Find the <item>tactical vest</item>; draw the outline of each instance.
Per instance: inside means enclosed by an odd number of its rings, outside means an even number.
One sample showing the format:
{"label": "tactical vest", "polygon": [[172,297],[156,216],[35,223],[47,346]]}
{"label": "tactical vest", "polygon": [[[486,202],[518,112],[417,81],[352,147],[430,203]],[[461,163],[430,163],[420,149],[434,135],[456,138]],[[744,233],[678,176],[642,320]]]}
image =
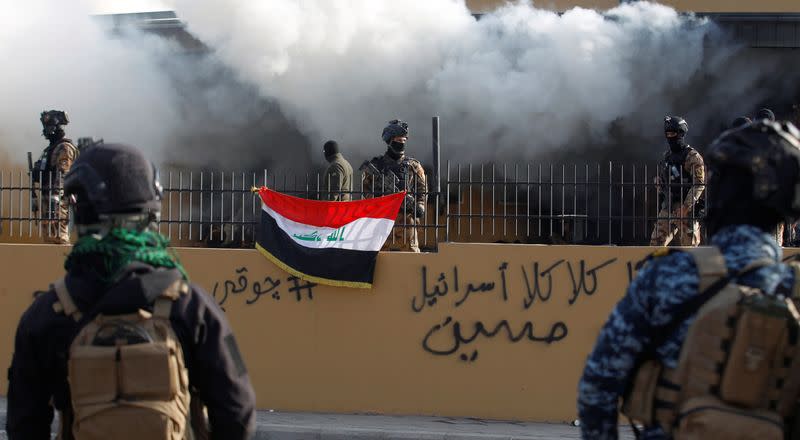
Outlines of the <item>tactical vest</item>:
{"label": "tactical vest", "polygon": [[[71,413],[61,419],[60,438],[65,440],[136,439],[179,440],[203,437],[207,434],[207,425],[199,422],[198,413],[200,409],[190,395],[188,373],[184,363],[183,349],[172,327],[169,317],[173,302],[190,289],[181,278],[168,287],[155,301],[152,313],[142,309],[135,313],[122,315],[99,315],[82,327],[69,348],[68,377],[71,399]],[[53,284],[58,300],[53,306],[55,311],[71,317],[77,322],[82,322],[83,315],[74,303],[63,279]]]}
{"label": "tactical vest", "polygon": [[[43,151],[41,156],[35,163],[31,172],[31,176],[34,182],[40,182],[43,184],[47,184],[52,174],[57,170],[54,164],[53,154],[58,146],[62,144],[67,143],[74,146],[71,139],[63,138],[54,143],[49,144]],[[52,175],[52,178],[55,182],[56,175]]]}
{"label": "tactical vest", "polygon": [[371,162],[375,165],[377,169],[383,172],[389,171],[398,177],[398,189],[408,191],[413,194],[414,188],[411,187],[413,177],[411,175],[411,161],[414,159],[404,155],[399,162],[392,159],[384,155],[373,158]]}
{"label": "tactical vest", "polygon": [[[640,360],[633,379],[623,400],[622,412],[631,419],[648,426],[658,425],[676,440],[697,439],[736,439],[782,440],[787,432],[794,431],[789,425],[795,417],[800,386],[800,351],[797,346],[800,318],[795,302],[800,299],[800,265],[791,263],[796,276],[792,298],[765,294],[758,289],[736,284],[736,278],[758,268],[775,264],[772,260],[758,260],[734,275],[728,273],[724,258],[717,248],[707,247],[685,250],[694,258],[700,278],[698,294],[683,305],[672,322],[656,330],[649,352]],[[696,310],[696,314],[682,346],[677,368],[673,370],[664,367],[655,358],[654,351]]]}
{"label": "tactical vest", "polygon": [[688,146],[677,152],[669,151],[665,156],[660,166],[660,173],[662,184],[661,190],[665,195],[669,197],[672,203],[679,203],[685,198],[692,186],[693,180],[692,172],[685,170],[685,163],[690,152],[694,150],[692,147]]}

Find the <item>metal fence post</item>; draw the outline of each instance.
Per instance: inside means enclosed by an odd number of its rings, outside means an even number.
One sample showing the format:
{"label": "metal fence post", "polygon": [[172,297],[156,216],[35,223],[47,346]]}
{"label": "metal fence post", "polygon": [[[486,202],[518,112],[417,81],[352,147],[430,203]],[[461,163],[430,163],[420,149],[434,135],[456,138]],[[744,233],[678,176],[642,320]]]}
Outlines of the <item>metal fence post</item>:
{"label": "metal fence post", "polygon": [[434,207],[435,245],[438,252],[439,234],[439,207],[441,186],[440,175],[441,177],[440,162],[440,122],[438,115],[432,118],[432,144],[433,166],[433,175]]}

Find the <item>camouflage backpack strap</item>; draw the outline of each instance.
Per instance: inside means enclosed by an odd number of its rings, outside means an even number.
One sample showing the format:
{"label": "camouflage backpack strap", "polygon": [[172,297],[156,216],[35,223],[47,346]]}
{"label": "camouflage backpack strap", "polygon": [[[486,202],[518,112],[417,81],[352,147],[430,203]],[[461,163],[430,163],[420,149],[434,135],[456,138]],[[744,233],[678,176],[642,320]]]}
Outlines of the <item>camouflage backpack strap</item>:
{"label": "camouflage backpack strap", "polygon": [[54,283],[53,287],[58,299],[53,305],[53,310],[57,313],[63,313],[71,318],[78,323],[83,317],[82,312],[81,312],[74,302],[66,286],[65,279],[61,278]]}
{"label": "camouflage backpack strap", "polygon": [[178,299],[181,295],[189,293],[189,284],[183,279],[178,279],[167,287],[158,298],[154,301],[153,315],[154,317],[164,319],[169,319],[173,302]]}
{"label": "camouflage backpack strap", "polygon": [[706,290],[713,284],[727,275],[728,271],[724,257],[718,248],[712,246],[710,247],[699,247],[685,250],[688,254],[692,256],[698,271],[699,280],[698,291],[702,292]]}

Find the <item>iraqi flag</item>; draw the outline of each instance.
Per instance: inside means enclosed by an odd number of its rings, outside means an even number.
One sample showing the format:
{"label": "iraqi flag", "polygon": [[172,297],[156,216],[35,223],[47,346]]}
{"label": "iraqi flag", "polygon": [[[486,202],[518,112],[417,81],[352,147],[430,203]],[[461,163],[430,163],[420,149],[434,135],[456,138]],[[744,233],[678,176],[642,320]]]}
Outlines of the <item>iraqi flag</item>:
{"label": "iraqi flag", "polygon": [[255,247],[267,258],[286,271],[302,279],[323,284],[361,288],[371,288],[377,255],[391,232],[405,196],[404,192],[381,197],[349,202],[335,202],[308,200],[290,196],[263,187],[257,190],[262,200],[262,214]]}

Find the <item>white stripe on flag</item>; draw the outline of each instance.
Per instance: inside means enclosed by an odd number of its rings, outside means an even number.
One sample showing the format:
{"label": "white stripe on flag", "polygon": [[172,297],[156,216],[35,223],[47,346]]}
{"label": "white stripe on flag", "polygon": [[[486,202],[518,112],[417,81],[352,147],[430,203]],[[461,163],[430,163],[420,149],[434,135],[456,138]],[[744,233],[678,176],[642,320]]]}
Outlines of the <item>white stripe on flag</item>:
{"label": "white stripe on flag", "polygon": [[266,205],[262,204],[262,209],[275,220],[278,226],[297,244],[310,248],[333,248],[363,251],[379,251],[391,231],[394,224],[394,220],[364,217],[349,223],[340,228],[321,227],[299,223],[284,217]]}

